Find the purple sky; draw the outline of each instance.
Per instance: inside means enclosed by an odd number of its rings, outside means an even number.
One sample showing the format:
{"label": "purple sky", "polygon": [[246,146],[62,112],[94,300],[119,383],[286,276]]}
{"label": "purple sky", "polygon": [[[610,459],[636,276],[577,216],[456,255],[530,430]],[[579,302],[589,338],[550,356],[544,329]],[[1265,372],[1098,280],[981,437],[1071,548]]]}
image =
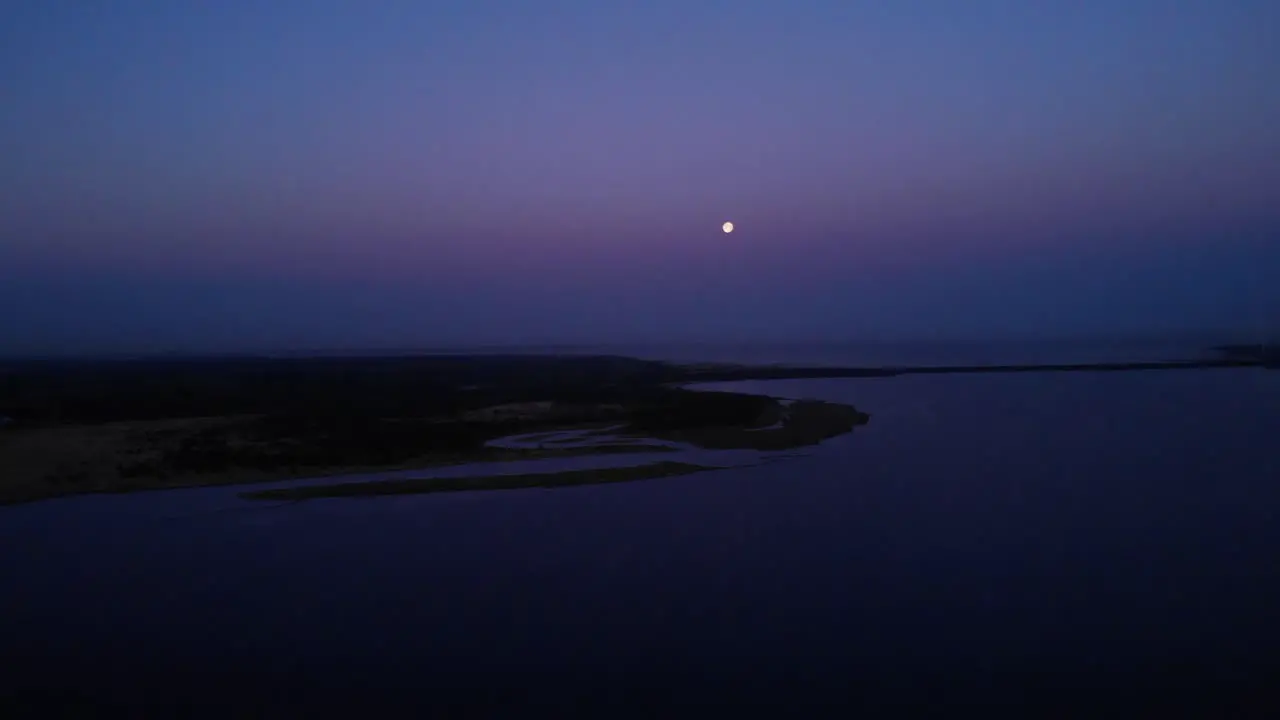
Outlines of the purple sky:
{"label": "purple sky", "polygon": [[325,0],[29,0],[0,4],[0,353],[708,339],[832,339],[1147,331],[1280,325],[1280,4],[1272,0],[972,0],[721,2]]}

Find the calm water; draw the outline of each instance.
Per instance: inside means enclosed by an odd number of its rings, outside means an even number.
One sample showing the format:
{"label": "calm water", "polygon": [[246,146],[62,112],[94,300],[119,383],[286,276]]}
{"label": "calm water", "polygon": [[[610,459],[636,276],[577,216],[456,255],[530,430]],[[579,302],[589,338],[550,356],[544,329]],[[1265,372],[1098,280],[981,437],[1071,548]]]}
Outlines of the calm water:
{"label": "calm water", "polygon": [[0,598],[0,687],[125,702],[187,696],[215,705],[269,699],[297,707],[484,699],[492,704],[585,698],[685,708],[700,698],[818,705],[853,694],[897,703],[954,700],[1012,703],[1056,688],[1058,704],[1101,698],[1105,689],[1167,699],[1169,682],[1183,694],[1255,702],[1279,660],[1280,509],[1280,373],[1257,370],[931,377],[741,383],[726,387],[850,402],[871,413],[871,424],[795,460],[678,478],[597,487],[256,505],[241,503],[228,488],[43,502],[0,510],[0,556],[7,588]]}
{"label": "calm water", "polygon": [[1206,334],[1198,336],[1153,337],[1144,339],[1107,340],[976,341],[972,342],[941,341],[830,343],[753,343],[731,344],[710,343],[703,345],[602,346],[599,350],[630,356],[682,362],[717,362],[868,367],[885,366],[1014,364],[1186,360],[1214,357],[1211,347],[1239,340],[1229,336],[1217,337]]}

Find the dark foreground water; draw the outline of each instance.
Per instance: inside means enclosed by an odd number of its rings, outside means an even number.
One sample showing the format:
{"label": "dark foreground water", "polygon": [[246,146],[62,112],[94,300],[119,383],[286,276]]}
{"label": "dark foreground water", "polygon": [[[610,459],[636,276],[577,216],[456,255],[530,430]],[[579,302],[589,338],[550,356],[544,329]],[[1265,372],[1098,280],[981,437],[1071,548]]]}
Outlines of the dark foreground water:
{"label": "dark foreground water", "polygon": [[449,707],[498,712],[552,702],[615,716],[619,707],[668,717],[726,701],[747,708],[831,709],[837,703],[870,702],[898,709],[980,703],[999,709],[1029,704],[1060,709],[1137,701],[1182,709],[1236,704],[1262,713],[1280,668],[1280,373],[1259,369],[741,383],[738,388],[851,402],[872,414],[871,424],[795,460],[678,478],[588,488],[318,501],[289,505],[240,505],[227,489],[62,500],[1,509],[0,687],[29,710],[80,702],[119,707],[175,702],[235,715],[251,705],[306,712],[351,708]]}

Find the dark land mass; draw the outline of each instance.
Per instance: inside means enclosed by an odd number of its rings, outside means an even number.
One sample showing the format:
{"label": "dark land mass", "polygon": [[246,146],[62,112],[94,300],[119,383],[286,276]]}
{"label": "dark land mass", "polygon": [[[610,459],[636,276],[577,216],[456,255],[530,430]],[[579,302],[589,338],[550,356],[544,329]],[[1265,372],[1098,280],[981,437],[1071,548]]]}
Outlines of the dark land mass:
{"label": "dark land mass", "polygon": [[953,365],[898,367],[748,366],[695,366],[684,369],[683,382],[724,382],[750,380],[889,377],[924,374],[1009,373],[1032,372],[1101,372],[1159,370],[1180,370],[1255,367],[1264,366],[1262,359],[1251,357],[1229,357],[1207,360],[1052,364],[978,365]]}
{"label": "dark land mass", "polygon": [[1280,367],[1280,346],[1273,344],[1239,344],[1218,346],[1214,349],[1225,358],[1240,361],[1263,365],[1269,368],[1275,368]]}
{"label": "dark land mass", "polygon": [[814,444],[866,422],[868,416],[846,406],[811,401],[788,409],[771,397],[738,393],[691,391],[676,385],[694,380],[700,366],[685,368],[664,363],[609,356],[513,356],[508,355],[347,358],[245,358],[14,362],[0,364],[0,502],[18,502],[62,495],[250,482],[466,463],[645,451],[621,442],[596,447],[513,450],[486,447],[488,441],[513,434],[621,425],[618,436],[681,440],[706,447],[776,449]]}
{"label": "dark land mass", "polygon": [[487,355],[285,358],[228,357],[94,361],[0,361],[0,502],[17,502],[61,495],[247,482],[464,463],[638,451],[624,442],[587,448],[497,449],[485,444],[508,435],[573,428],[623,425],[617,435],[677,440],[708,448],[777,450],[818,443],[867,422],[867,416],[850,407],[812,401],[786,407],[771,397],[738,393],[692,391],[679,386],[690,383],[774,379],[883,377],[913,374],[1072,371],[1111,371],[1274,366],[1275,350],[1261,346],[1218,347],[1221,359],[1182,362],[857,368],[676,364],[613,356]]}

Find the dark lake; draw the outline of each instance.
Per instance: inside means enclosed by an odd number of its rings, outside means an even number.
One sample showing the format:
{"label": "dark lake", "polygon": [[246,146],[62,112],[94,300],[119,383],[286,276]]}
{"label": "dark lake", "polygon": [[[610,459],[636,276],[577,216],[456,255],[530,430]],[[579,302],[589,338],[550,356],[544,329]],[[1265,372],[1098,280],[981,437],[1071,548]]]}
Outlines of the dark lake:
{"label": "dark lake", "polygon": [[454,703],[490,709],[525,708],[532,702],[606,702],[668,714],[708,701],[797,708],[865,699],[901,707],[971,701],[1006,706],[1028,700],[1060,707],[1115,699],[1257,703],[1280,666],[1280,446],[1280,373],[1259,370],[944,376],[740,383],[724,387],[853,403],[872,415],[870,424],[788,461],[639,483],[565,489],[313,501],[282,505],[246,504],[227,488],[57,500],[1,509],[0,682],[24,702],[142,703],[186,699],[218,709],[268,701],[299,710]]}

